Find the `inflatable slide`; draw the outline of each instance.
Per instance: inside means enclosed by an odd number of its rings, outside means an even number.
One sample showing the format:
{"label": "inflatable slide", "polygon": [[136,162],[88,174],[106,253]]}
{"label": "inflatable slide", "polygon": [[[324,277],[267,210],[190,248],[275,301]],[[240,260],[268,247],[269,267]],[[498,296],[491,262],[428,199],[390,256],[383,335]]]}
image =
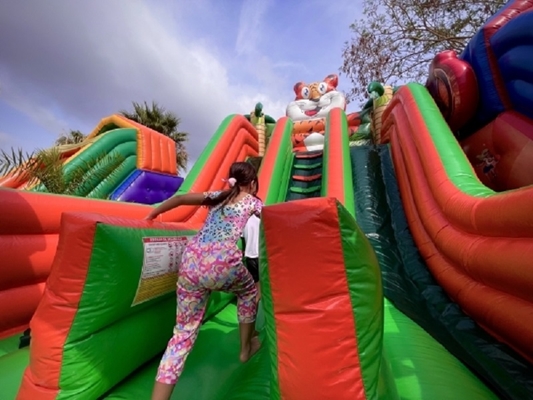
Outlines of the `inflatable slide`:
{"label": "inflatable slide", "polygon": [[[72,145],[64,145],[57,148],[63,161],[64,180],[69,183],[75,175],[79,181],[72,194],[76,196],[148,204],[159,203],[175,193],[184,180],[177,175],[175,142],[171,139],[120,115],[113,115],[103,119],[93,131],[80,143]],[[48,191],[44,184],[33,180],[23,173],[12,173],[0,178],[0,187],[7,187],[42,192]]]}
{"label": "inflatable slide", "polygon": [[[533,391],[533,367],[516,346],[505,340],[500,332],[517,330],[513,337],[527,337],[528,326],[516,314],[520,309],[505,310],[502,304],[506,292],[494,290],[494,282],[489,277],[499,272],[502,282],[511,279],[513,272],[527,277],[527,269],[519,273],[520,264],[514,264],[511,256],[500,247],[490,250],[483,245],[496,239],[480,232],[468,231],[457,222],[479,221],[478,230],[483,227],[477,214],[488,205],[480,205],[491,199],[489,189],[480,184],[473,169],[426,89],[418,84],[409,84],[398,91],[385,114],[385,126],[391,138],[390,145],[351,147],[357,221],[376,251],[382,271],[385,297],[428,332],[486,382],[500,398],[516,399],[531,398]],[[530,212],[530,208],[515,203],[514,216],[506,215],[506,209],[489,211],[492,221],[497,214],[507,219],[507,230],[514,224],[521,224]],[[514,237],[507,240],[515,245],[526,244],[520,255],[532,252],[532,239]],[[508,298],[518,297],[519,284],[510,285]],[[479,202],[474,212],[466,208],[469,200]],[[452,220],[454,213],[473,213],[469,220],[463,215]],[[490,295],[498,295],[497,307],[493,306]],[[499,227],[501,233],[497,240],[505,240],[505,231]],[[451,181],[451,170],[456,178]],[[464,192],[446,192],[453,189]],[[490,319],[492,326],[486,326]]]}
{"label": "inflatable slide", "polygon": [[[460,146],[427,90],[420,85],[410,84],[398,90],[392,102],[390,97],[379,124],[374,124],[374,138],[389,144],[351,147],[348,157],[335,153],[334,160],[350,160],[351,172],[327,162],[331,174],[323,173],[323,181],[333,176],[344,181],[336,186],[345,190],[332,196],[346,203],[347,188],[352,188],[357,223],[376,251],[382,273],[385,298],[381,352],[374,353],[374,360],[383,357],[384,372],[373,374],[374,382],[341,366],[352,347],[348,347],[332,361],[324,337],[337,333],[346,340],[345,332],[353,330],[351,317],[347,316],[346,327],[332,332],[331,323],[340,326],[339,303],[329,304],[325,299],[338,297],[339,293],[327,293],[325,287],[334,289],[340,275],[330,281],[321,271],[334,272],[333,254],[319,258],[330,244],[332,235],[315,235],[327,228],[316,220],[317,229],[297,228],[305,219],[303,210],[292,209],[293,219],[280,215],[271,226],[264,217],[265,243],[262,274],[266,312],[270,319],[266,326],[273,374],[270,390],[276,390],[271,398],[308,398],[346,398],[364,389],[366,398],[394,398],[395,393],[379,393],[377,387],[395,387],[400,398],[498,398],[521,399],[533,397],[533,370],[529,353],[531,340],[526,321],[532,316],[523,300],[531,291],[527,264],[532,257],[533,245],[530,216],[532,211],[530,187],[498,195],[481,183],[465,152],[465,145]],[[448,382],[436,382],[437,370],[432,363],[437,359],[445,365]],[[337,120],[328,134],[347,128],[332,110],[328,116],[328,123]],[[511,139],[517,146],[525,143],[514,139],[520,131],[509,129],[500,133],[503,141]],[[309,202],[311,222],[321,208]],[[367,353],[377,349],[364,346],[364,357],[373,358]],[[527,141],[518,156],[529,154]],[[403,331],[395,339],[389,333],[399,328]],[[319,366],[338,364],[338,368],[325,370]],[[414,341],[403,336],[411,327]],[[284,201],[282,195],[269,199],[273,203]],[[514,206],[500,208],[505,198]],[[395,377],[393,385],[385,379],[388,373]],[[304,281],[301,292],[297,291],[296,281]],[[294,245],[289,248],[283,245],[290,237]],[[338,376],[341,372],[354,374],[351,378]],[[523,181],[532,177],[519,171]],[[465,373],[464,366],[468,366],[475,375]],[[357,364],[357,355],[352,355],[352,366]],[[333,385],[343,389],[333,395]],[[405,370],[406,363],[412,367],[412,374]],[[303,321],[310,322],[302,334]],[[435,393],[435,387],[447,388],[439,393]],[[380,372],[375,364],[367,369]],[[356,382],[365,382],[364,388],[357,387]],[[328,245],[315,243],[318,237]],[[361,337],[368,337],[370,333],[363,331]],[[505,154],[512,165],[512,155]],[[505,308],[507,301],[515,303]]]}
{"label": "inflatable slide", "polygon": [[[371,83],[371,146],[349,141],[363,121],[359,113],[344,114],[345,102],[333,73],[320,82],[295,84],[295,98],[273,128],[259,171],[260,196],[265,202],[261,227],[261,267],[262,297],[258,326],[263,347],[246,365],[238,362],[238,326],[233,296],[213,292],[198,337],[175,391],[175,399],[336,399],[533,399],[532,356],[530,261],[533,257],[533,203],[529,175],[515,167],[531,159],[526,134],[530,116],[514,102],[514,85],[500,69],[517,66],[512,48],[524,46],[515,24],[532,15],[529,1],[512,1],[480,31],[485,40],[474,39],[461,58],[447,53],[436,56],[426,87],[412,83],[395,90],[379,83]],[[171,333],[175,315],[175,284],[182,247],[205,219],[206,209],[187,206],[164,215],[152,223],[142,221],[150,206],[3,189],[0,196],[10,213],[0,215],[0,247],[10,268],[0,268],[0,368],[0,395],[8,399],[133,399],[149,397],[160,356]],[[255,118],[235,115],[224,121],[177,193],[220,189],[231,162],[259,155],[260,141]],[[468,150],[485,143],[492,145],[489,175],[500,180],[483,181],[487,163],[479,170]],[[494,103],[486,98],[473,108],[473,88],[496,96],[490,85],[497,87],[502,106],[486,113]],[[479,67],[466,55],[477,50],[501,59]],[[506,42],[499,33],[506,28],[515,39]],[[524,91],[532,76],[521,71]]]}
{"label": "inflatable slide", "polygon": [[[487,399],[497,397],[457,359],[424,330],[383,297],[381,276],[375,256],[353,216],[364,218],[359,211],[361,204],[366,212],[373,212],[373,205],[356,190],[357,174],[352,171],[354,148],[349,148],[347,119],[339,109],[329,111],[326,123],[329,127],[325,136],[324,158],[329,161],[323,171],[323,198],[292,202],[265,209],[263,231],[262,283],[271,376],[269,394],[261,396],[259,391],[231,398],[336,398],[413,398],[444,399],[458,397]],[[268,192],[266,198],[274,203],[283,201],[283,194],[269,198],[276,192]],[[250,388],[260,387],[258,377],[248,378]],[[360,173],[365,175],[366,167],[360,164]],[[438,373],[444,364],[447,373]],[[388,261],[379,256],[380,265]],[[335,202],[332,198],[339,199],[343,206]],[[369,238],[377,237],[368,231]],[[290,238],[291,246],[286,245]]]}
{"label": "inflatable slide", "polygon": [[[314,398],[327,398],[328,393],[337,398],[418,398],[428,392],[434,399],[447,398],[438,388],[449,385],[455,394],[466,393],[473,399],[496,398],[460,361],[383,297],[381,273],[373,248],[357,225],[349,142],[349,119],[339,107],[326,107],[321,138],[294,153],[295,122],[289,117],[281,118],[276,124],[260,169],[260,196],[273,206],[265,208],[263,223],[262,275],[264,280],[264,302],[265,328],[261,330],[265,346],[249,363],[240,365],[236,356],[238,338],[235,305],[230,295],[213,294],[199,337],[176,389],[178,397],[195,399],[284,398]],[[159,356],[173,326],[175,302],[174,292],[176,261],[184,243],[205,217],[205,209],[179,209],[163,217],[173,223],[149,223],[131,219],[144,216],[149,207],[105,202],[68,197],[70,208],[64,209],[60,222],[57,249],[43,294],[25,314],[31,317],[30,346],[9,352],[0,359],[11,373],[3,375],[2,387],[10,387],[10,398],[26,399],[97,398],[143,398],[149,396]],[[256,155],[258,143],[255,129],[244,117],[232,116],[224,122],[182,186],[181,191],[221,188],[223,175],[233,161]],[[158,271],[148,255],[156,250],[167,254],[173,267]],[[293,191],[300,177],[312,176],[313,191]],[[52,195],[8,191],[26,198]],[[91,210],[75,207],[77,202],[92,206]],[[295,193],[307,198],[287,202]],[[11,309],[12,315],[21,307],[10,301]],[[445,361],[448,373],[438,375]],[[19,322],[11,332],[26,328]],[[332,347],[325,337],[338,345]],[[294,168],[300,163],[308,168]]]}
{"label": "inflatable slide", "polygon": [[[285,203],[291,179],[293,121],[285,116],[277,123],[262,164],[260,176],[261,195],[273,206],[265,209],[263,250],[264,308],[266,328],[261,331],[265,346],[249,363],[240,365],[237,360],[238,338],[235,306],[230,296],[217,294],[212,296],[199,337],[176,390],[178,397],[191,399],[296,398],[297,394],[324,394],[339,380],[334,398],[397,398],[416,398],[427,391],[438,400],[441,385],[455,386],[455,393],[468,393],[471,399],[496,398],[464,366],[425,332],[389,303],[383,303],[381,275],[374,252],[355,221],[347,119],[341,109],[330,109],[325,124],[321,189],[323,196]],[[63,214],[57,251],[43,296],[31,320],[31,346],[10,352],[0,359],[11,373],[3,375],[2,387],[10,388],[10,397],[53,399],[69,398],[92,399],[143,398],[149,396],[159,355],[164,348],[174,321],[173,270],[151,278],[143,261],[149,249],[173,243],[178,254],[182,243],[197,227],[184,217],[180,223],[148,223],[121,216],[94,214],[72,209]],[[417,369],[406,377],[406,363],[416,363]],[[258,138],[245,131],[253,150]],[[448,366],[447,375],[437,374],[443,362]],[[340,346],[332,347],[323,339],[325,335]],[[241,117],[234,117],[246,127],[252,127]],[[234,150],[244,156],[253,151]],[[334,237],[342,247],[331,245]],[[426,353],[428,348],[432,349],[431,358]],[[308,362],[312,353],[315,364]]]}

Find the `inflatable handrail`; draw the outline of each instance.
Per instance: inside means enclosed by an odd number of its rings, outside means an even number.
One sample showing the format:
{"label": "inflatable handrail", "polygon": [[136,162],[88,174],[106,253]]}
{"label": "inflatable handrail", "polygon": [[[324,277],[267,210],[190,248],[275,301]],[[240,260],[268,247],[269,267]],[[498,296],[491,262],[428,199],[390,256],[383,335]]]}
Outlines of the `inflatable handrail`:
{"label": "inflatable handrail", "polygon": [[325,197],[335,197],[354,217],[355,209],[354,196],[349,143],[348,124],[345,112],[341,108],[337,108],[330,111],[326,120],[323,172],[321,195]]}
{"label": "inflatable handrail", "polygon": [[[282,117],[277,123],[270,139],[269,144],[262,162],[259,177],[259,191],[258,196],[267,204],[273,204],[285,201],[293,158],[291,136],[293,125],[292,121],[287,117]],[[270,182],[277,182],[271,186]]]}
{"label": "inflatable handrail", "polygon": [[[379,266],[373,249],[351,214],[334,198],[321,197],[287,202],[264,207],[261,228],[264,242],[261,246],[261,264],[262,299],[267,323],[265,328],[271,371],[270,392],[273,398],[301,399],[323,398],[360,400],[378,398],[379,387],[386,387],[386,398],[397,399],[395,386],[391,379],[384,381],[381,372],[383,329],[383,296]],[[323,344],[327,342],[335,343],[334,347]]]}

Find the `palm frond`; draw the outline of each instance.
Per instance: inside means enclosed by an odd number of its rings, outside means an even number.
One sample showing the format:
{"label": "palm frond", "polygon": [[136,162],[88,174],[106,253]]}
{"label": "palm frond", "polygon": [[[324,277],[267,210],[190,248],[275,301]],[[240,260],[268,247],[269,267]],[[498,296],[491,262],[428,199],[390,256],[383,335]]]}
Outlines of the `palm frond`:
{"label": "palm frond", "polygon": [[41,182],[43,186],[45,186],[48,191],[52,193],[64,193],[66,186],[63,177],[63,162],[60,151],[57,148],[53,147],[46,150],[42,150],[37,153],[34,159],[38,162],[29,169],[29,174],[37,181]]}
{"label": "palm frond", "polygon": [[0,175],[8,174],[14,176],[23,176],[28,180],[28,184],[31,185],[38,183],[40,181],[53,187],[57,186],[59,179],[61,160],[60,153],[54,149],[44,150],[37,150],[31,153],[25,152],[21,149],[17,149],[11,148],[10,154],[2,150],[0,154]]}
{"label": "palm frond", "polygon": [[9,174],[18,175],[25,172],[24,170],[28,163],[34,158],[35,152],[27,153],[29,152],[25,152],[20,148],[16,149],[12,147],[10,152],[7,152],[2,149],[0,151],[0,175],[4,175]]}
{"label": "palm frond", "polygon": [[115,151],[84,162],[69,173],[65,178],[66,184],[64,194],[80,196],[87,196],[95,187],[95,182],[102,182],[106,180],[113,180],[118,168],[124,162],[125,157]]}
{"label": "palm frond", "polygon": [[87,195],[94,187],[94,182],[99,182],[108,179],[113,179],[118,167],[124,162],[125,158],[117,153],[104,154],[89,161],[85,161],[75,168],[67,173],[64,168],[61,151],[55,146],[49,149],[26,153],[21,149],[16,150],[12,148],[10,153],[0,150],[0,174],[26,175],[29,185],[40,184],[37,189],[48,193],[72,195]]}

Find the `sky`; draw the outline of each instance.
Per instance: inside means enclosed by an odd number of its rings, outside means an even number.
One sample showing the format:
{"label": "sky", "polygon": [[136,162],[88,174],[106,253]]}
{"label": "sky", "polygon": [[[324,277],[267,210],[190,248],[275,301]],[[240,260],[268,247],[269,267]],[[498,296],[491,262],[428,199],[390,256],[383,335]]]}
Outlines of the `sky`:
{"label": "sky", "polygon": [[[309,0],[305,1],[263,0],[103,0],[81,1],[57,0],[14,0],[0,2],[0,149],[6,151],[13,147],[28,151],[50,147],[60,134],[72,129],[88,133],[105,117],[124,109],[131,109],[131,102],[155,101],[181,118],[180,129],[189,133],[190,166],[199,155],[224,118],[230,114],[246,114],[252,110],[256,102],[261,101],[267,114],[277,118],[284,115],[287,104],[294,99],[293,85],[299,81],[310,82],[319,81],[331,73],[339,73],[343,45],[350,37],[349,25],[360,16],[361,5],[359,0]],[[349,82],[341,74],[338,90],[349,90]]]}

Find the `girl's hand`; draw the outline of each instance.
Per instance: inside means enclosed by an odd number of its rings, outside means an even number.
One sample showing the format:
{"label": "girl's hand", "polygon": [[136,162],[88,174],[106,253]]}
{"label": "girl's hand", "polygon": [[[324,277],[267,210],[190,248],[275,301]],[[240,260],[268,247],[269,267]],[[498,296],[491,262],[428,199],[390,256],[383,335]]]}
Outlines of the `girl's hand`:
{"label": "girl's hand", "polygon": [[151,212],[144,218],[144,220],[149,221],[153,221],[157,216],[157,215]]}

